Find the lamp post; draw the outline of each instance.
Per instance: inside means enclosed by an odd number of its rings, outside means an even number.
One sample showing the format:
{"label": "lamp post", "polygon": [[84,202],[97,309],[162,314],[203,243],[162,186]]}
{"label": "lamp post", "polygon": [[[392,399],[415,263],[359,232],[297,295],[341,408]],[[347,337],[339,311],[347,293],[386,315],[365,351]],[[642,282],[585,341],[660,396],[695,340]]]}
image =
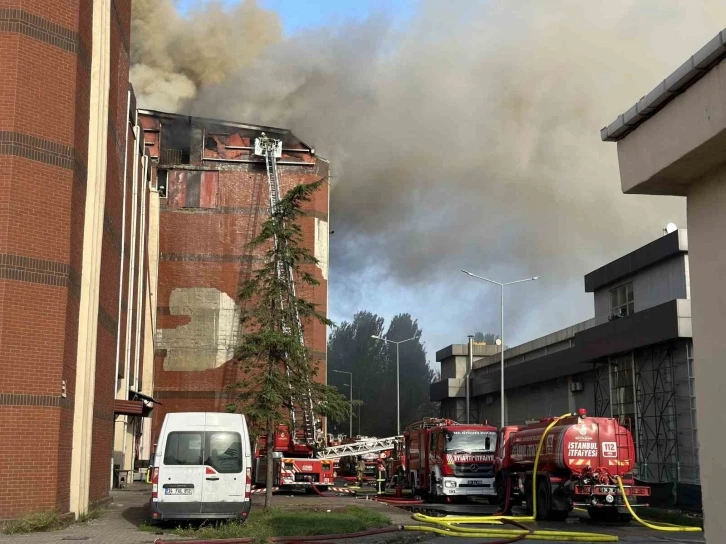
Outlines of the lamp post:
{"label": "lamp post", "polygon": [[510,282],[502,283],[477,275],[465,270],[461,271],[472,277],[500,286],[501,292],[501,332],[500,337],[501,343],[501,347],[500,351],[501,355],[501,381],[500,386],[501,408],[501,426],[505,427],[505,412],[504,389],[504,287],[511,285],[530,281],[537,280],[539,276],[532,277]]}
{"label": "lamp post", "polygon": [[[358,417],[357,415],[358,421],[358,436],[360,436],[361,432],[361,428],[360,407],[360,402],[359,403],[358,408]],[[359,401],[360,401],[360,389],[359,387],[353,387],[352,385],[350,386],[352,390],[357,389],[359,389]],[[342,384],[346,386],[350,384]]]}
{"label": "lamp post", "polygon": [[[353,395],[352,388],[353,390],[352,381],[352,376],[353,376],[352,372],[341,371],[337,370],[331,369],[332,372],[350,375],[350,401],[349,424],[349,437],[352,437],[353,424],[352,421],[353,415],[352,417],[353,405]],[[349,385],[348,383],[343,385]]]}
{"label": "lamp post", "polygon": [[406,342],[417,339],[419,337],[418,335],[408,339],[397,342],[393,341],[387,339],[376,335],[372,335],[371,338],[375,339],[396,345],[396,377],[397,399],[397,435],[400,435],[400,388],[399,355],[399,345]]}

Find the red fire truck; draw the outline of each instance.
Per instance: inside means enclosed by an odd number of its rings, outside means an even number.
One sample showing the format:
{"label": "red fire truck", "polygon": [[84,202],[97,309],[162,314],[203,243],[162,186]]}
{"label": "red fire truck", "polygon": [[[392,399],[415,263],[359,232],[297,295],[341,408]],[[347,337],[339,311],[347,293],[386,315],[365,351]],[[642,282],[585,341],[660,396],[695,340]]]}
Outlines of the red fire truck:
{"label": "red fire truck", "polygon": [[494,477],[494,457],[497,435],[497,429],[491,426],[475,424],[470,425],[462,424],[446,419],[426,418],[407,427],[404,434],[404,458],[403,462],[408,474],[408,482],[413,490],[427,492],[432,500],[442,497],[463,496],[495,496]]}
{"label": "red fire truck", "polygon": [[[298,487],[312,490],[312,483],[322,491],[333,485],[335,474],[334,459],[314,459],[312,447],[292,439],[288,425],[280,424],[275,434],[274,449],[273,481],[275,487],[288,488]],[[264,487],[266,483],[267,451],[267,435],[263,435],[257,439],[254,454],[254,475],[253,482],[256,487]]]}
{"label": "red fire truck", "polygon": [[[631,505],[636,504],[640,498],[650,496],[650,487],[635,485],[632,471],[635,465],[635,449],[631,433],[613,418],[588,417],[584,408],[577,415],[573,414],[558,421],[547,434],[541,449],[536,479],[537,493],[537,519],[564,520],[574,506],[586,507],[590,516],[597,520],[610,520],[629,521],[631,517],[624,505],[615,477],[620,475]],[[537,451],[540,440],[547,427],[556,418],[547,418],[528,425],[504,427],[500,432],[497,448],[497,462],[496,484],[498,500],[503,511],[509,510],[512,505],[526,503],[528,513],[532,514],[532,475]]]}

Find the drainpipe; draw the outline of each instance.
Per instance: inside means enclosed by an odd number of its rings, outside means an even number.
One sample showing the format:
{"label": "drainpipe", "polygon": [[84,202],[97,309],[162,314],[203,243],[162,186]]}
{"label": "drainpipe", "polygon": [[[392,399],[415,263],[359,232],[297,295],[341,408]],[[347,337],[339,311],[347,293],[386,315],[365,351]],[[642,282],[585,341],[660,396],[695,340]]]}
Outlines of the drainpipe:
{"label": "drainpipe", "polygon": [[125,121],[126,128],[125,133],[124,158],[123,188],[122,209],[121,248],[120,266],[119,275],[119,298],[117,316],[117,338],[115,372],[114,376],[115,390],[114,388],[115,396],[118,392],[118,378],[121,352],[120,348],[121,336],[121,324],[122,300],[124,277],[125,241],[126,215],[126,206],[128,163],[127,157],[129,130],[129,121],[131,98],[131,91],[129,90],[127,94],[127,105]]}
{"label": "drainpipe", "polygon": [[142,178],[139,185],[141,189],[140,196],[141,209],[140,213],[139,244],[139,253],[137,266],[140,270],[137,288],[137,317],[135,338],[134,377],[134,390],[139,392],[139,386],[140,356],[141,350],[140,341],[142,324],[145,320],[145,316],[142,311],[144,286],[145,286],[144,263],[146,215],[146,201],[147,185],[148,163],[148,155],[142,156]]}
{"label": "drainpipe", "polygon": [[466,387],[466,421],[468,425],[470,421],[470,372],[473,365],[473,336],[469,334],[468,339],[468,359],[466,371],[465,375]]}
{"label": "drainpipe", "polygon": [[[136,253],[134,250],[136,243],[137,227],[138,187],[139,178],[138,171],[140,128],[138,124],[138,111],[135,116],[134,129],[133,180],[131,231],[130,247],[129,284],[127,299],[127,313],[126,336],[125,356],[124,360],[126,389],[128,389],[130,369],[131,343],[131,325],[134,312],[133,301],[134,270],[136,265],[135,260]],[[128,416],[124,416],[123,448],[122,452],[123,464],[122,470],[124,470],[126,457],[128,424]]]}

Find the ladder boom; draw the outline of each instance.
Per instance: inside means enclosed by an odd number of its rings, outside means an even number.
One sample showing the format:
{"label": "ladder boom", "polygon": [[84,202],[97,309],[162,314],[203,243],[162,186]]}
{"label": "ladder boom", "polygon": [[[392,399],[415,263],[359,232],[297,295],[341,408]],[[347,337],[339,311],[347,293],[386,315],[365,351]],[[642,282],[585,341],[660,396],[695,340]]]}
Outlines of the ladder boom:
{"label": "ladder boom", "polygon": [[402,436],[395,436],[386,438],[363,441],[343,445],[324,448],[319,451],[317,458],[322,459],[328,459],[351,455],[361,455],[369,453],[374,453],[393,449],[402,441]]}
{"label": "ladder boom", "polygon": [[[270,214],[274,212],[280,201],[280,191],[279,178],[276,159],[281,157],[282,141],[269,138],[263,133],[255,141],[255,154],[265,156],[269,192]],[[292,266],[286,266],[282,260],[278,259],[275,265],[278,279],[289,285],[295,317],[295,331],[292,331],[288,324],[283,324],[283,333],[297,335],[300,344],[304,347],[304,338],[302,325],[296,302],[297,297]],[[317,442],[317,422],[314,414],[311,390],[308,386],[301,404],[302,420],[302,425],[306,442]],[[290,416],[293,424],[297,424],[297,415],[295,407],[295,395],[290,380],[291,372],[287,363],[285,368],[290,390]],[[281,308],[285,308],[286,302],[282,294],[280,300]],[[275,248],[279,250],[280,241],[274,236]]]}

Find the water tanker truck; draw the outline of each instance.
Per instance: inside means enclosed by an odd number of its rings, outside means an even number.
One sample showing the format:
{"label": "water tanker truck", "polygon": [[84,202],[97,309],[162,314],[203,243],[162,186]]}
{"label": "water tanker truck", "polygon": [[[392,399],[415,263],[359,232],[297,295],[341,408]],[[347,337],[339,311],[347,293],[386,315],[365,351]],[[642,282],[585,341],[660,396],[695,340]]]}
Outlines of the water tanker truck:
{"label": "water tanker truck", "polygon": [[[623,503],[616,476],[621,478],[630,504],[636,507],[639,500],[650,495],[650,487],[635,485],[633,474],[636,453],[631,433],[614,418],[588,417],[585,408],[578,413],[559,418],[547,418],[531,424],[506,426],[499,431],[497,446],[495,484],[500,508],[507,513],[513,505],[525,504],[528,514],[532,515],[532,481],[538,449],[540,450],[536,477],[536,519],[563,520],[574,507],[586,508],[591,518],[598,520],[629,521],[631,517]],[[554,425],[547,431],[548,427],[555,421]]]}

